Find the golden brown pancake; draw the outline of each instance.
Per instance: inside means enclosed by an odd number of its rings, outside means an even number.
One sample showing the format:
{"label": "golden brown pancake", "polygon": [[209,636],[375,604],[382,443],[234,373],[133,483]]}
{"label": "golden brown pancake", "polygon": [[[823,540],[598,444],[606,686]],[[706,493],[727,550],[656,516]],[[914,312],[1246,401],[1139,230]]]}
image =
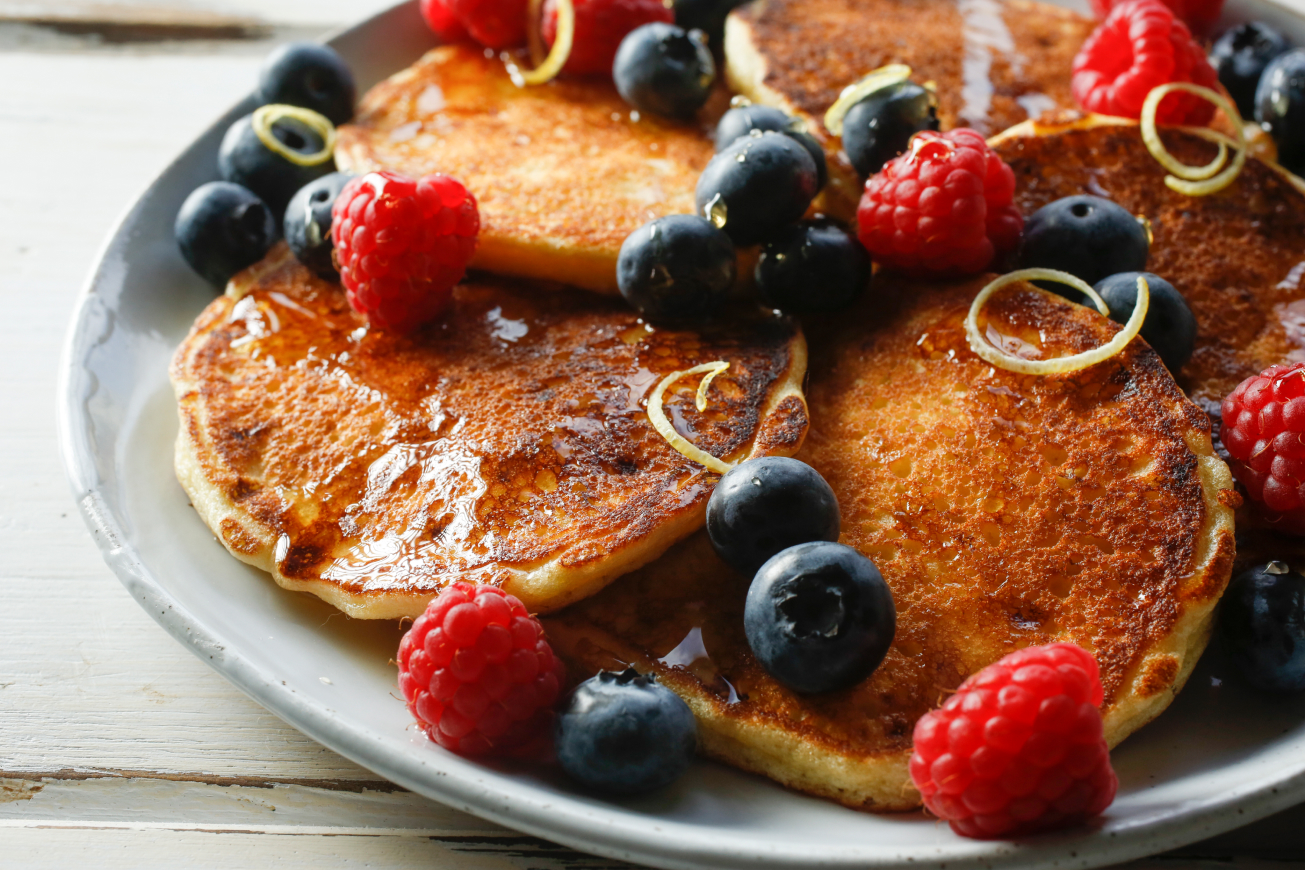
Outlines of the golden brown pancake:
{"label": "golden brown pancake", "polygon": [[850,221],[861,192],[860,179],[842,151],[840,140],[826,132],[821,119],[844,87],[889,62],[911,65],[915,82],[936,82],[941,127],[970,126],[988,135],[1049,110],[1075,106],[1070,93],[1071,62],[1095,22],[1068,9],[1026,0],[759,0],[734,11],[726,22],[727,79],[733,89],[759,103],[770,104],[802,117],[828,152],[831,183],[822,203],[827,211]]}
{"label": "golden brown pancake", "polygon": [[[930,288],[881,283],[873,298],[821,328],[812,327],[811,432],[801,453],[834,487],[842,513],[842,541],[874,559],[894,593],[898,617],[896,638],[884,662],[870,678],[847,690],[803,697],[779,685],[755,662],[744,638],[742,612],[748,581],[721,564],[701,533],[656,562],[546,621],[550,638],[582,673],[626,662],[655,672],[695,709],[705,754],[850,806],[878,811],[906,809],[920,804],[907,772],[914,722],[975,671],[1022,646],[1069,640],[1094,652],[1102,668],[1106,738],[1113,745],[1161,712],[1179,690],[1207,643],[1215,604],[1228,580],[1234,550],[1229,470],[1213,453],[1207,416],[1185,398],[1152,350],[1139,340],[1106,362],[1067,376],[1026,376],[994,368],[976,358],[964,339],[963,318],[983,279]],[[1031,353],[1060,356],[1103,343],[1119,328],[1093,312],[1027,286],[998,296],[989,309],[988,334]],[[902,310],[888,311],[893,293],[901,293]]]}
{"label": "golden brown pancake", "polygon": [[182,419],[175,456],[178,476],[202,518],[236,557],[269,572],[284,587],[312,592],[355,617],[388,618],[419,615],[438,590],[456,579],[501,585],[536,611],[551,610],[590,594],[615,577],[647,562],[702,525],[705,504],[717,477],[675,451],[647,422],[647,394],[667,373],[724,359],[731,367],[712,382],[705,414],[692,406],[696,379],[668,390],[665,412],[682,434],[713,455],[731,459],[796,451],[808,423],[801,385],[806,366],[805,340],[794,322],[762,311],[730,313],[719,326],[690,331],[646,328],[624,302],[537,282],[473,277],[456,288],[450,310],[441,320],[410,337],[373,329],[348,306],[340,286],[315,278],[280,246],[262,263],[244,272],[202,313],[174,357],[171,373]]}
{"label": "golden brown pancake", "polygon": [[[1090,194],[1107,197],[1149,221],[1153,235],[1147,269],[1171,282],[1186,297],[1198,322],[1198,336],[1192,358],[1175,377],[1192,398],[1212,412],[1238,382],[1277,362],[1305,358],[1305,257],[1305,196],[1299,181],[1276,166],[1251,157],[1234,183],[1216,196],[1190,197],[1171,190],[1163,182],[1167,171],[1148,154],[1136,125],[1093,116],[1066,126],[1025,125],[996,138],[993,146],[1014,169],[1017,181],[1015,203],[1027,217],[1043,205],[1067,195]],[[1169,129],[1161,135],[1169,149],[1184,163],[1207,163],[1217,148],[1196,134]]]}
{"label": "golden brown pancake", "polygon": [[609,79],[563,77],[541,86],[520,88],[512,83],[501,61],[472,46],[456,45],[434,49],[413,66],[380,83],[364,96],[353,123],[340,128],[336,159],[341,168],[359,172],[386,168],[415,177],[439,171],[460,179],[477,198],[482,224],[473,266],[498,273],[559,281],[600,292],[617,293],[615,265],[620,246],[630,232],[658,216],[693,212],[696,180],[714,152],[704,127],[671,123],[631,111]]}

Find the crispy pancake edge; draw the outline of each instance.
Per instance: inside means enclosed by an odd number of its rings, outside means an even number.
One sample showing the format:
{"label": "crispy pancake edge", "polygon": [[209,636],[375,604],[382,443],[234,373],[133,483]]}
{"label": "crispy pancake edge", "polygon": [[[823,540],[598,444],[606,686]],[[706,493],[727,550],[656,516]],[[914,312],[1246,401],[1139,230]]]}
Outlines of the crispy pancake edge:
{"label": "crispy pancake edge", "polygon": [[[853,808],[879,812],[911,810],[921,804],[907,771],[911,748],[857,754],[821,744],[762,714],[747,716],[730,715],[729,705],[694,675],[681,668],[670,667],[589,622],[578,631],[561,619],[549,620],[548,630],[563,653],[593,666],[597,649],[651,671],[686,700],[698,719],[702,753],[753,773],[763,774],[791,788],[830,799]],[[1206,418],[1170,380],[1168,394],[1154,397],[1183,434],[1183,442],[1192,455],[1201,487],[1204,516],[1181,594],[1175,597],[1182,611],[1170,631],[1148,647],[1126,671],[1113,703],[1103,710],[1105,738],[1112,747],[1160,714],[1181,690],[1209,641],[1217,603],[1230,576],[1234,557],[1232,477],[1227,465],[1214,453],[1209,431],[1198,424]],[[1121,357],[1131,369],[1162,367],[1156,354],[1142,342],[1133,342]]]}
{"label": "crispy pancake edge", "polygon": [[[208,436],[197,395],[197,385],[182,376],[183,361],[214,308],[210,306],[196,321],[189,336],[178,348],[171,369],[180,422],[174,457],[175,474],[204,522],[233,557],[268,573],[282,588],[313,593],[352,617],[378,619],[420,616],[432,594],[389,592],[382,596],[350,593],[328,580],[288,578],[276,568],[277,530],[235,503],[223,483],[234,484],[235,475],[221,461]],[[520,598],[532,612],[549,612],[593,594],[615,578],[655,560],[672,545],[702,527],[705,520],[706,498],[687,509],[670,515],[655,530],[630,545],[570,569],[551,559],[526,570],[511,570],[503,588]],[[804,334],[797,328],[788,347],[788,366],[783,377],[775,381],[761,413],[745,459],[759,454],[790,455],[799,449],[805,436],[808,411],[803,389],[807,365],[807,348]],[[226,289],[226,298],[238,299],[260,276],[279,268],[289,251],[284,249],[236,276]],[[796,439],[788,438],[796,425],[801,431]]]}

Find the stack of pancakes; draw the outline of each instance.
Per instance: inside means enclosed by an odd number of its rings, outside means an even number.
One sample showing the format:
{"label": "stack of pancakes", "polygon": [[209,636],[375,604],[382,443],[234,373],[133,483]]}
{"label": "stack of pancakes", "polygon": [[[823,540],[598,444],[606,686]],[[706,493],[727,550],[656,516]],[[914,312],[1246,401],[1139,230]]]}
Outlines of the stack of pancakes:
{"label": "stack of pancakes", "polygon": [[[475,264],[445,319],[410,337],[369,329],[336,285],[316,278],[281,248],[237,278],[197,321],[172,363],[181,419],[176,471],[197,509],[229,551],[291,589],[311,591],[357,618],[412,617],[454,579],[501,584],[538,613],[575,678],[627,664],[653,671],[697,713],[705,753],[854,807],[890,811],[919,805],[906,770],[914,722],[968,675],[1018,647],[1066,639],[1093,651],[1103,669],[1105,731],[1112,746],[1166,708],[1200,656],[1234,559],[1232,480],[1212,441],[1210,412],[1238,380],[1305,350],[1305,196],[1297,179],[1255,158],[1225,192],[1195,199],[1170,191],[1132,124],[1067,118],[1070,61],[1092,23],[1070,12],[1025,0],[760,0],[732,14],[726,33],[727,78],[733,89],[806,118],[829,152],[832,182],[822,207],[848,216],[861,182],[817,121],[844,85],[880,64],[904,61],[937,86],[943,123],[1007,131],[993,142],[1015,171],[1022,212],[1077,192],[1109,196],[1152,223],[1151,268],[1186,293],[1201,329],[1192,362],[1172,376],[1143,340],[1088,370],[1039,378],[992,368],[969,351],[961,322],[985,278],[925,285],[882,274],[851,312],[799,322],[743,301],[717,324],[673,329],[643,323],[614,293],[614,263],[624,236],[654,216],[691,212],[695,179],[712,154],[710,130],[724,95],[693,124],[674,125],[632,113],[607,81],[571,79],[523,90],[477,48],[444,46],[372,90],[339,141],[341,167],[455,175],[478,196],[483,224]],[[874,559],[895,594],[899,629],[883,666],[855,688],[812,697],[795,694],[771,679],[749,654],[740,619],[748,581],[718,561],[700,529],[716,476],[672,449],[647,421],[646,396],[666,374],[722,358],[730,363],[698,413],[690,380],[667,391],[666,414],[685,437],[729,463],[760,455],[795,455],[820,470],[840,498],[843,541]],[[1119,327],[1093,312],[1026,286],[1000,295],[988,309],[988,334],[1063,356],[1106,342]],[[1215,147],[1194,132],[1165,131],[1168,147],[1188,162],[1202,163]]]}

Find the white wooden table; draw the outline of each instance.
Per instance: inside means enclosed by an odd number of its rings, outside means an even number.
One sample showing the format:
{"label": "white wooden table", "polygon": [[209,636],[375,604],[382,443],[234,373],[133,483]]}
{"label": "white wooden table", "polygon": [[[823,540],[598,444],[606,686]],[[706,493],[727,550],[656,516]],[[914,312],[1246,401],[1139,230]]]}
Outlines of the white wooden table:
{"label": "white wooden table", "polygon": [[[229,868],[577,868],[628,867],[523,836],[405,792],[309,740],[246,698],[159,629],[109,573],[74,507],[58,453],[55,428],[56,365],[75,297],[113,220],[161,167],[217,114],[251,88],[260,58],[277,39],[313,37],[389,4],[390,0],[155,0],[149,3],[0,0],[0,321],[0,867]],[[1305,860],[1305,809],[1297,809],[1224,837],[1132,867],[1228,866],[1210,862],[1234,857],[1237,867],[1283,867]]]}

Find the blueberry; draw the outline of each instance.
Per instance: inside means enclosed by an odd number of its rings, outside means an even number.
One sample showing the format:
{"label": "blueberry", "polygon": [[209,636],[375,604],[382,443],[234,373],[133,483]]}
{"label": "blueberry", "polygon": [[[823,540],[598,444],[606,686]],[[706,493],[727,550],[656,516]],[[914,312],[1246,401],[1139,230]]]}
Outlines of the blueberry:
{"label": "blueberry", "polygon": [[296,155],[298,160],[316,160],[310,165],[302,165],[269,148],[256,132],[253,114],[242,117],[229,128],[222,141],[218,157],[219,174],[224,180],[243,185],[258,194],[278,216],[283,213],[291,197],[307,183],[335,171],[333,156],[326,150],[323,136],[300,119],[283,115],[274,109],[268,109],[267,114],[269,121],[267,132],[285,152]]}
{"label": "blueberry", "polygon": [[840,227],[828,221],[804,222],[784,228],[763,249],[755,270],[755,277],[761,299],[766,306],[797,314],[829,312],[846,307],[860,295],[870,279],[871,260],[869,254],[856,238]]}
{"label": "blueberry", "polygon": [[896,613],[891,592],[873,562],[855,550],[842,544],[821,541],[796,545],[774,556],[759,569],[745,598],[744,629],[753,654],[768,673],[785,686],[802,693],[828,692],[852,686],[870,674],[883,660],[895,634]]}
{"label": "blueberry", "polygon": [[622,99],[638,110],[681,120],[690,119],[709,97],[716,72],[715,63],[700,31],[689,31],[663,22],[654,22],[638,27],[625,36],[618,49],[613,64],[613,79]]}
{"label": "blueberry", "polygon": [[699,178],[695,193],[696,209],[724,230],[738,246],[763,242],[783,227],[802,217],[818,189],[818,175],[815,163],[805,147],[786,134],[771,132],[764,132],[739,138],[713,157]]}
{"label": "blueberry", "polygon": [[257,96],[261,104],[285,104],[307,108],[322,114],[334,124],[343,124],[353,117],[356,94],[356,84],[352,73],[339,54],[329,47],[311,42],[292,42],[280,46],[268,55],[261,69]]}
{"label": "blueberry", "polygon": [[355,176],[348,172],[335,172],[312,181],[297,191],[287,207],[283,223],[284,235],[291,250],[301,262],[319,276],[328,280],[338,280],[339,275],[332,260],[333,243],[330,231],[332,224],[331,208],[342,189]]}
{"label": "blueberry", "polygon": [[[1149,249],[1147,231],[1140,221],[1121,206],[1104,198],[1087,195],[1077,195],[1059,199],[1037,210],[1026,223],[1019,253],[1019,268],[1041,267],[1060,270],[1074,275],[1092,285],[1115,273],[1145,270]],[[1058,283],[1048,284],[1048,288],[1075,301],[1082,300],[1082,294]]]}
{"label": "blueberry", "polygon": [[792,118],[781,110],[765,105],[746,104],[732,107],[723,114],[717,125],[714,137],[715,152],[720,152],[742,136],[748,135],[752,130],[786,132],[793,122]]}
{"label": "blueberry", "polygon": [[277,225],[271,211],[263,201],[248,189],[232,183],[219,181],[205,184],[193,191],[184,202],[175,219],[174,234],[183,256],[193,269],[213,285],[221,287],[240,270],[261,260],[278,238]]}
{"label": "blueberry", "polygon": [[556,758],[566,773],[589,788],[611,794],[637,794],[665,786],[681,776],[690,766],[696,746],[695,717],[682,699],[656,682],[654,675],[642,676],[632,668],[621,673],[603,672],[579,685],[566,702],[556,722]]}
{"label": "blueberry", "polygon": [[1265,68],[1272,59],[1288,51],[1291,46],[1280,32],[1263,22],[1247,22],[1224,32],[1213,45],[1210,56],[1210,62],[1217,72],[1220,83],[1228,90],[1244,119],[1253,117],[1257,84]]}
{"label": "blueberry", "polygon": [[686,30],[699,29],[705,33],[711,46],[719,48],[723,46],[725,22],[729,12],[748,0],[674,0],[674,12],[676,25]]}
{"label": "blueberry", "polygon": [[752,576],[768,560],[780,552],[797,544],[819,541],[836,541],[840,531],[840,511],[834,491],[815,469],[805,463],[786,457],[765,457],[746,461],[733,468],[721,478],[708,502],[706,524],[712,547],[721,558],[745,576]]}
{"label": "blueberry", "polygon": [[672,215],[649,222],[627,237],[620,250],[617,265],[618,286],[623,297],[646,318],[655,321],[681,321],[711,317],[725,301],[736,276],[735,248],[729,237],[705,219],[691,215]]}
{"label": "blueberry", "polygon": [[750,134],[755,130],[761,132],[772,131],[786,134],[803,145],[811,156],[817,168],[817,190],[822,189],[827,181],[827,164],[824,150],[816,139],[804,129],[802,122],[772,107],[748,104],[732,107],[722,117],[717,126],[714,140],[715,150],[719,153],[741,137]]}
{"label": "blueberry", "polygon": [[1297,173],[1305,171],[1305,50],[1294,49],[1273,59],[1268,65],[1260,78],[1255,97],[1255,118],[1272,136],[1278,146],[1278,161],[1286,168]]}
{"label": "blueberry", "polygon": [[852,106],[844,117],[842,143],[848,158],[863,178],[876,173],[889,161],[906,150],[911,136],[923,130],[939,130],[936,98],[929,90],[908,80],[902,81],[873,92]]}
{"label": "blueberry", "polygon": [[1177,373],[1190,358],[1193,351],[1197,330],[1196,320],[1185,298],[1167,281],[1152,273],[1127,272],[1113,275],[1098,282],[1094,288],[1103,298],[1110,310],[1110,318],[1121,324],[1125,324],[1133,312],[1137,298],[1137,279],[1140,275],[1147,281],[1149,293],[1148,311],[1140,334],[1157,353],[1171,373]]}
{"label": "blueberry", "polygon": [[1305,577],[1290,570],[1285,563],[1275,561],[1246,571],[1233,580],[1224,596],[1221,620],[1231,659],[1250,684],[1262,689],[1278,692],[1297,692],[1305,690]]}

